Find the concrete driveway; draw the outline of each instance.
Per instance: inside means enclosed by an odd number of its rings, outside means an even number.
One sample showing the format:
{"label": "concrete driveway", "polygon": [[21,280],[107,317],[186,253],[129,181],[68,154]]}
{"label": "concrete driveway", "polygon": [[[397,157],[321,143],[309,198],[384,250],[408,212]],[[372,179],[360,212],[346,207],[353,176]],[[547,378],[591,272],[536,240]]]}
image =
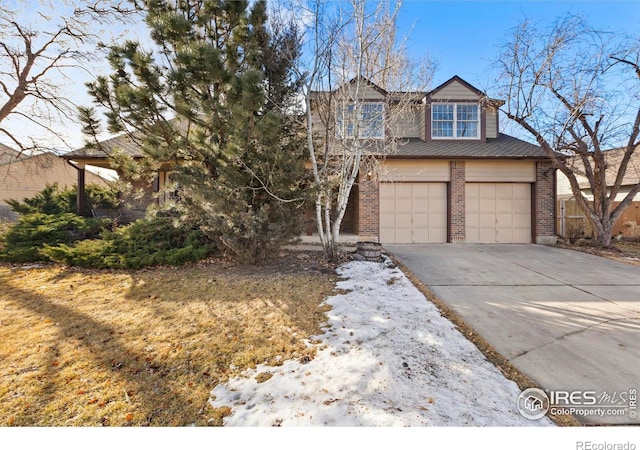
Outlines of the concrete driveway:
{"label": "concrete driveway", "polygon": [[[596,391],[598,405],[607,405],[606,412],[623,410],[623,416],[595,416],[600,412],[588,411],[576,415],[584,424],[639,424],[640,403],[635,410],[630,397],[640,390],[640,268],[579,252],[537,245],[501,244],[443,244],[415,245],[388,245],[384,248],[401,261],[426,285],[515,366],[546,390],[557,391]],[[591,403],[590,394],[573,394],[581,397],[584,404]]]}

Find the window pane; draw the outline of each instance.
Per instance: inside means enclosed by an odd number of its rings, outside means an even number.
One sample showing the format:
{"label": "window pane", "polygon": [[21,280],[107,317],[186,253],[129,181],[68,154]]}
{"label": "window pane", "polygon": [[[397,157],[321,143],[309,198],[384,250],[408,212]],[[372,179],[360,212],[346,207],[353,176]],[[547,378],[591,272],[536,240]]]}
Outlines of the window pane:
{"label": "window pane", "polygon": [[361,122],[360,123],[362,128],[361,133],[362,137],[367,138],[379,138],[384,136],[383,107],[381,104],[362,104]]}
{"label": "window pane", "polygon": [[433,110],[432,114],[433,120],[448,120],[453,121],[453,105],[436,104],[432,106]]}
{"label": "window pane", "polygon": [[453,137],[453,122],[447,122],[443,121],[439,122],[435,121],[433,123],[432,135],[435,137]]}
{"label": "window pane", "polygon": [[353,137],[364,138],[380,138],[384,137],[384,109],[382,104],[374,103],[365,103],[360,105],[352,104],[337,108],[336,115],[336,133],[338,137],[345,138]]}
{"label": "window pane", "polygon": [[454,104],[436,104],[432,106],[432,137],[453,137],[454,119]]}
{"label": "window pane", "polygon": [[477,137],[478,135],[477,131],[478,123],[477,121],[457,121],[457,137]]}
{"label": "window pane", "polygon": [[457,119],[465,121],[478,121],[478,105],[471,105],[457,104]]}

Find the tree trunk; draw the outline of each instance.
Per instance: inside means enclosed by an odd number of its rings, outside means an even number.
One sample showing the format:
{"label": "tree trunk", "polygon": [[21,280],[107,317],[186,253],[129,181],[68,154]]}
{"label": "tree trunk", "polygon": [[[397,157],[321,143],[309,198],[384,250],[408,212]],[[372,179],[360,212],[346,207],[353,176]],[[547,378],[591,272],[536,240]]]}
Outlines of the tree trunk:
{"label": "tree trunk", "polygon": [[598,221],[590,220],[592,226],[593,234],[593,244],[597,246],[604,247],[610,247],[612,242],[612,238],[611,234],[613,226],[612,221],[610,217],[602,217]]}

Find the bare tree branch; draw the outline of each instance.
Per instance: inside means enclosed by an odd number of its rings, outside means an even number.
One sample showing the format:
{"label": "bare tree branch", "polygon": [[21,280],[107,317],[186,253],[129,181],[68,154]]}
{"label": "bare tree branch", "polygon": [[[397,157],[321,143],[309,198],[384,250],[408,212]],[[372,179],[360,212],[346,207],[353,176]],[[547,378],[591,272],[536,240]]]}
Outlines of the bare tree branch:
{"label": "bare tree branch", "polygon": [[[539,30],[525,22],[515,29],[509,41],[505,45],[499,59],[502,68],[503,94],[507,100],[504,107],[506,116],[516,122],[534,138],[569,182],[574,198],[592,225],[595,241],[601,245],[610,245],[613,224],[634,196],[629,193],[618,207],[612,209],[612,204],[620,190],[631,158],[636,148],[640,125],[640,98],[617,93],[616,88],[629,72],[624,70],[614,70],[616,64],[632,68],[640,82],[640,70],[636,53],[627,46],[624,36],[594,30],[580,17],[568,15],[558,19],[547,30]],[[615,168],[609,167],[607,146],[621,141],[625,141],[624,154],[618,167],[613,185],[606,176]],[[593,200],[587,198],[579,177],[584,177],[589,185]],[[632,186],[630,192],[637,193],[640,187]],[[630,120],[628,111],[634,111]]]}
{"label": "bare tree branch", "polygon": [[78,70],[92,73],[87,64],[95,55],[101,37],[96,31],[99,26],[115,25],[132,21],[136,18],[136,7],[122,2],[115,3],[103,0],[71,0],[60,5],[55,13],[48,2],[40,1],[12,3],[0,17],[0,121],[5,131],[15,127],[18,121],[13,118],[28,118],[37,125],[26,138],[21,136],[24,132],[10,131],[10,140],[21,149],[34,144],[28,142],[32,136],[39,135],[54,137],[67,146],[65,136],[70,125],[77,122],[73,111],[77,108],[70,99],[69,93],[64,92],[64,78]]}

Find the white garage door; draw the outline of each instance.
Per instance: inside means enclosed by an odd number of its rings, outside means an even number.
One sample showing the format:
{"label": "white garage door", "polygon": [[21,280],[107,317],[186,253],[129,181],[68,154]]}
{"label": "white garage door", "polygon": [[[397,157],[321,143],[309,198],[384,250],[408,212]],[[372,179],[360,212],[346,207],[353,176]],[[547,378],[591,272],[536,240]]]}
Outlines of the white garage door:
{"label": "white garage door", "polygon": [[440,243],[447,241],[447,183],[380,183],[380,242],[385,243]]}
{"label": "white garage door", "polygon": [[466,205],[466,241],[477,243],[531,243],[531,185],[527,183],[467,183],[465,187]]}

